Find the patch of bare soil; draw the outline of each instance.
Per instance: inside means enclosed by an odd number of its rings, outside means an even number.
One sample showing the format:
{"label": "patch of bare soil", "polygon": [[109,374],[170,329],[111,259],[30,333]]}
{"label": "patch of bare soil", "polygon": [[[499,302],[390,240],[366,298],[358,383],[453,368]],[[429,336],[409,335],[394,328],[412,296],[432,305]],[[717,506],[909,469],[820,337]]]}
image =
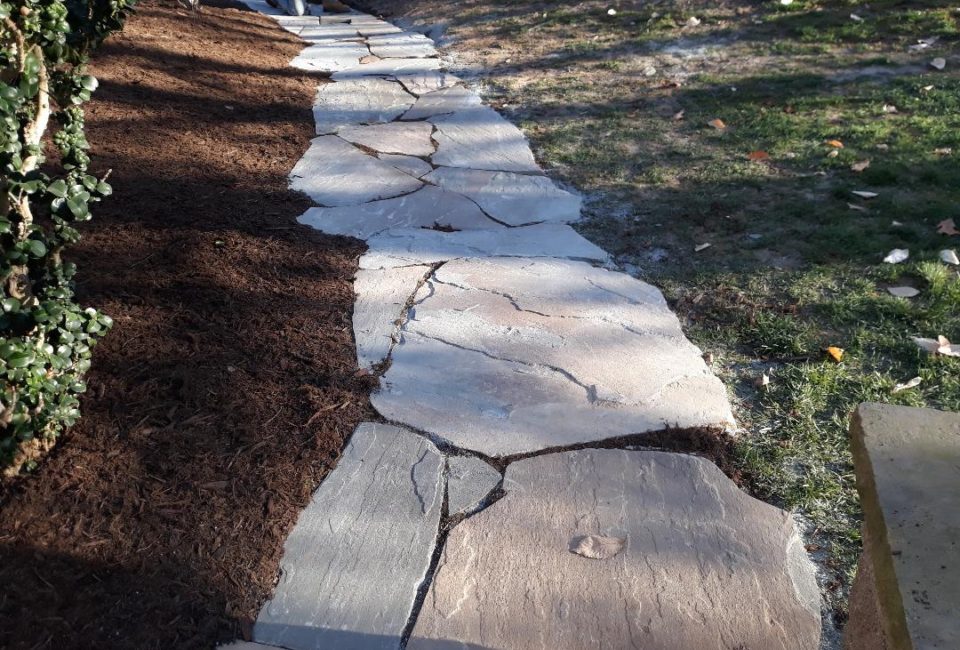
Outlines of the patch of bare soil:
{"label": "patch of bare soil", "polygon": [[80,301],[100,307],[117,322],[95,353],[82,419],[34,474],[0,487],[0,648],[134,648],[138,649],[205,648],[241,635],[274,585],[284,539],[314,489],[336,461],[355,424],[373,415],[368,403],[370,379],[356,372],[351,323],[353,274],[363,245],[354,240],[320,235],[293,222],[310,202],[287,189],[287,174],[306,148],[312,135],[311,103],[317,81],[286,66],[303,45],[267,19],[228,4],[206,3],[199,16],[180,9],[171,1],[142,0],[123,34],[105,43],[92,68],[102,84],[87,112],[95,171],[113,170],[114,195],[100,207],[72,256],[79,265]]}

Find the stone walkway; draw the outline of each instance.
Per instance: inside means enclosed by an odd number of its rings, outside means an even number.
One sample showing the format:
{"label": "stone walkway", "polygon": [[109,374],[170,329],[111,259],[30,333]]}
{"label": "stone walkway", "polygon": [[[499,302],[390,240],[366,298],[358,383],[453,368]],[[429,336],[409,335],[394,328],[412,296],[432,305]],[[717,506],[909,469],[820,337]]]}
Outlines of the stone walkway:
{"label": "stone walkway", "polygon": [[580,218],[580,197],[558,187],[540,169],[523,134],[444,69],[431,40],[364,14],[291,18],[256,0],[246,1],[307,42],[292,66],[332,77],[318,87],[314,109],[318,136],[291,173],[291,184],[317,203],[299,220],[319,230],[362,238],[369,244],[356,279],[355,332],[359,365],[381,376],[371,401],[388,423],[362,424],[286,542],[280,582],[256,622],[253,643],[235,643],[234,648],[280,647],[295,650],[366,648],[488,648],[817,649],[820,638],[819,594],[812,568],[790,515],[745,495],[711,463],[697,456],[642,450],[643,444],[690,448],[697,437],[732,430],[734,423],[724,387],[710,372],[656,288],[605,267],[608,256],[569,227]]}

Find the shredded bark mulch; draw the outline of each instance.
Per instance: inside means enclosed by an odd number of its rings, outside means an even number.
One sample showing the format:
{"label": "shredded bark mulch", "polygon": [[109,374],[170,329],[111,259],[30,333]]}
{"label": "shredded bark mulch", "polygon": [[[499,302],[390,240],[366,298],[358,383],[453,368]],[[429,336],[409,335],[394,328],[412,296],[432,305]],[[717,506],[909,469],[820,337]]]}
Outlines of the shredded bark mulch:
{"label": "shredded bark mulch", "polygon": [[72,256],[79,265],[79,299],[110,314],[117,324],[96,350],[81,419],[34,474],[0,487],[0,648],[204,648],[243,635],[275,583],[284,538],[358,422],[373,417],[368,401],[371,379],[357,373],[352,338],[352,277],[363,245],[355,240],[323,236],[293,222],[310,201],[288,190],[286,175],[305,150],[313,131],[310,107],[317,81],[286,66],[304,45],[267,19],[229,4],[206,3],[198,15],[179,8],[174,1],[143,0],[122,34],[106,42],[92,65],[101,85],[87,111],[94,167],[100,174],[112,168],[113,197],[101,205]]}

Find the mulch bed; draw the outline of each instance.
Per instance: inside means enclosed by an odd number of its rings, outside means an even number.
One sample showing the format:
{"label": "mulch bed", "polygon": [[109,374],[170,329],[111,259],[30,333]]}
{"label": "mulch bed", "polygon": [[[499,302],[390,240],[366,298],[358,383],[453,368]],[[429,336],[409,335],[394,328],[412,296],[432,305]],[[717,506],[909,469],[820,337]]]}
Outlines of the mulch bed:
{"label": "mulch bed", "polygon": [[206,648],[244,634],[275,583],[284,538],[358,422],[374,417],[368,402],[371,379],[356,372],[351,323],[353,274],[363,245],[354,240],[320,235],[293,222],[310,204],[305,197],[288,191],[286,176],[312,138],[311,101],[318,80],[286,67],[303,45],[267,19],[227,4],[207,3],[198,16],[177,7],[173,1],[143,0],[122,35],[112,38],[98,53],[92,70],[102,83],[87,113],[95,171],[113,170],[114,196],[100,206],[72,257],[79,264],[79,299],[110,314],[117,324],[96,350],[81,419],[34,474],[0,487],[0,648]]}

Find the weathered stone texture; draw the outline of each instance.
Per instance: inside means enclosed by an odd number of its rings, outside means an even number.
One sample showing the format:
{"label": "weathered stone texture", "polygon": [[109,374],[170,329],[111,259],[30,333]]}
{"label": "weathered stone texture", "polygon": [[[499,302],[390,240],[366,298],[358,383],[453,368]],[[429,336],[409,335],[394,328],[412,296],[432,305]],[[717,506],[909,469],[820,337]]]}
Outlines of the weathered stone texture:
{"label": "weathered stone texture", "polygon": [[447,480],[448,494],[448,510],[451,515],[468,513],[475,509],[496,487],[502,478],[500,473],[490,465],[479,458],[466,456],[450,456],[448,460],[448,476]]}
{"label": "weathered stone texture", "polygon": [[317,134],[322,135],[335,133],[342,127],[351,125],[385,123],[390,122],[408,110],[416,100],[399,83],[377,78],[362,78],[334,83],[321,84],[318,88],[313,109]]}
{"label": "weathered stone texture", "polygon": [[[526,138],[518,128],[489,107],[479,107],[431,119],[437,128],[436,139],[438,148],[433,160],[434,164],[444,166],[486,170],[537,173],[542,172],[534,158]],[[418,104],[427,98],[421,97]]]}
{"label": "weathered stone texture", "polygon": [[393,344],[393,334],[398,329],[397,323],[403,315],[403,307],[412,297],[419,285],[431,270],[430,266],[414,266],[385,270],[358,270],[354,283],[356,298],[353,316],[353,325],[358,363],[361,368],[370,368],[384,361],[387,357]]}
{"label": "weathered stone texture", "polygon": [[433,128],[429,123],[418,122],[416,123],[395,123],[365,126],[348,126],[339,130],[338,135],[347,141],[364,146],[378,152],[410,155],[415,156],[429,156],[434,152],[435,147],[431,139]]}

